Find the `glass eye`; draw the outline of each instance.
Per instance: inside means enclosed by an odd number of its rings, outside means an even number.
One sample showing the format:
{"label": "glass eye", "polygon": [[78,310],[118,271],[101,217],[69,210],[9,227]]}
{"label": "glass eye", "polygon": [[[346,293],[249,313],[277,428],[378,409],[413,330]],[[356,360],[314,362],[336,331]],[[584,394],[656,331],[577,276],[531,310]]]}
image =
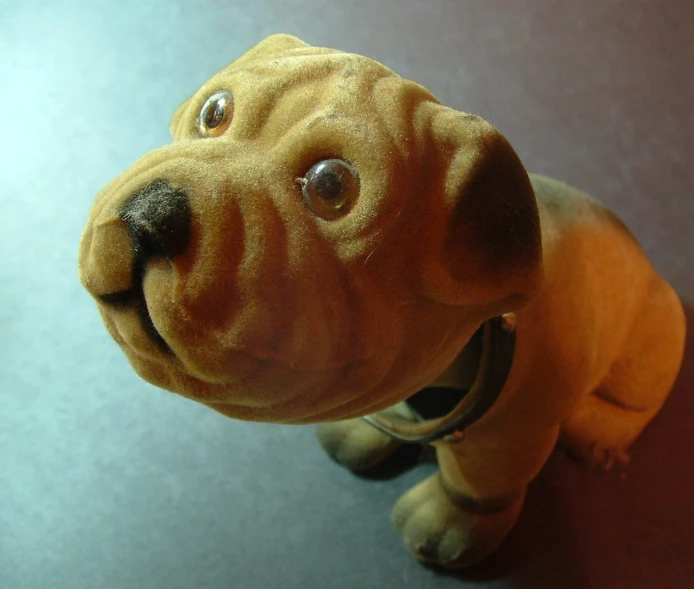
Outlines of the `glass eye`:
{"label": "glass eye", "polygon": [[350,210],[359,193],[359,178],[356,169],[348,163],[338,159],[328,159],[320,162],[311,167],[304,178],[300,180],[304,200],[306,204],[315,214],[324,219],[329,220],[342,216]]}
{"label": "glass eye", "polygon": [[211,95],[205,102],[199,114],[197,125],[200,135],[204,137],[217,137],[224,133],[231,122],[233,114],[233,98],[231,93],[226,90],[221,90]]}

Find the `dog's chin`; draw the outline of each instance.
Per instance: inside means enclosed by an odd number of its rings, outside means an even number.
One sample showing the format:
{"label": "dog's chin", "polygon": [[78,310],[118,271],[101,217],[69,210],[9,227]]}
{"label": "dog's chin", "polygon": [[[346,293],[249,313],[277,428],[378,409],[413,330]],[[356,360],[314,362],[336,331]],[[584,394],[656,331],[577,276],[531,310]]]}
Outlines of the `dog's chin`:
{"label": "dog's chin", "polygon": [[353,387],[351,393],[343,387],[344,381],[361,380],[367,374],[378,381],[370,362],[366,361],[349,362],[344,365],[308,371],[295,368],[272,359],[258,358],[248,351],[228,350],[224,353],[226,368],[224,375],[218,371],[212,374],[205,367],[183,359],[186,350],[175,349],[171,352],[164,351],[140,325],[137,330],[132,328],[132,321],[122,321],[123,317],[107,316],[105,321],[113,337],[120,346],[137,374],[144,380],[153,385],[209,407],[225,416],[246,421],[293,424],[305,424],[354,416],[358,410],[354,405],[356,398],[368,393],[369,387]]}
{"label": "dog's chin", "polygon": [[205,377],[202,368],[186,366],[175,357],[161,353],[157,356],[126,344],[121,345],[130,363],[139,376],[151,384],[207,406],[228,417],[249,421],[298,424],[317,422],[321,413],[334,411],[339,404],[326,393],[345,371],[345,367],[307,372],[297,371],[272,360],[260,359],[247,352],[237,351],[230,361],[227,379],[215,374],[213,378]]}
{"label": "dog's chin", "polygon": [[300,424],[350,417],[361,408],[358,397],[374,402],[374,389],[389,370],[389,364],[376,357],[347,353],[343,358],[309,363],[292,362],[278,354],[269,354],[259,340],[251,344],[253,334],[248,334],[247,346],[230,347],[210,334],[193,330],[179,334],[180,325],[190,323],[168,313],[171,309],[143,294],[131,293],[101,298],[99,306],[106,325],[112,337],[120,346],[138,375],[151,384],[207,406],[229,417],[251,421]]}

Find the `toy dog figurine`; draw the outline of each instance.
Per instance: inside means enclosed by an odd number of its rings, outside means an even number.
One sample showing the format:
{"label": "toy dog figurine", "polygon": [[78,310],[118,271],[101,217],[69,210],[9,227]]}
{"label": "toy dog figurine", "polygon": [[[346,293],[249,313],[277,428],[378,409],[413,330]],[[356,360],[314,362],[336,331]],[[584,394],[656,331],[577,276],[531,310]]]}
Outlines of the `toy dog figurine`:
{"label": "toy dog figurine", "polygon": [[371,467],[405,441],[427,442],[434,445],[441,471],[406,493],[395,505],[393,519],[406,544],[418,559],[454,568],[474,563],[495,549],[515,523],[527,488],[559,440],[576,457],[604,469],[627,458],[626,450],[664,403],[682,361],[685,334],[683,308],[670,286],[656,274],[626,227],[599,202],[559,182],[528,174],[504,136],[480,118],[444,107],[426,90],[365,57],[310,46],[291,36],[270,36],[210,80],[175,112],[170,128],[175,141],[144,156],[97,195],[82,239],[79,260],[81,281],[96,300],[107,328],[143,379],[238,419],[291,424],[317,423],[320,442],[335,459],[354,469]]}

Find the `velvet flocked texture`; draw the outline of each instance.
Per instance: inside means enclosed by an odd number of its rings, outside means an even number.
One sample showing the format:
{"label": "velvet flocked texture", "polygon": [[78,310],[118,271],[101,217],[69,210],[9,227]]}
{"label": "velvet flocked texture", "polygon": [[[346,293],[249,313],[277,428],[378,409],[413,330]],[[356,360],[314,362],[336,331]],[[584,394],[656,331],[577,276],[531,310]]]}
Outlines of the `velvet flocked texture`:
{"label": "velvet flocked texture", "polygon": [[[485,121],[441,106],[426,90],[364,57],[311,47],[288,36],[270,37],[215,76],[177,110],[171,123],[174,143],[146,155],[98,195],[83,239],[80,262],[82,282],[96,296],[107,327],[144,379],[205,403],[231,416],[246,419],[297,423],[351,416],[386,407],[414,393],[446,367],[485,317],[519,306],[533,296],[541,280],[540,228],[532,190],[519,160],[504,138]],[[161,181],[188,195],[192,215],[188,248],[176,255],[149,255],[142,277],[133,277],[129,261],[136,246],[122,212],[134,195]],[[314,163],[331,158],[347,161],[358,173],[359,193],[349,213],[331,221],[317,217],[303,201],[300,181]],[[223,136],[200,138],[197,117],[207,98],[221,89],[233,94],[233,119]],[[127,307],[108,304],[114,293],[136,289],[141,280],[142,301]],[[159,338],[148,337],[142,323],[155,325]],[[155,340],[162,339],[171,353],[165,354]],[[149,317],[135,311],[146,307]]]}
{"label": "velvet flocked texture", "polygon": [[[497,402],[483,418],[469,427],[460,443],[435,442],[440,472],[408,492],[396,505],[392,517],[409,550],[420,559],[451,567],[469,565],[492,551],[515,524],[528,485],[559,440],[577,459],[605,469],[628,460],[627,448],[663,405],[679,369],[684,348],[684,317],[678,296],[655,272],[626,227],[598,201],[557,181],[528,174],[504,137],[483,119],[444,107],[424,88],[361,56],[312,47],[283,34],[266,39],[208,81],[176,111],[170,124],[174,142],[144,156],[97,195],[80,247],[80,280],[95,298],[107,328],[142,378],[236,418],[294,424],[319,422],[318,439],[335,459],[355,469],[372,466],[398,446],[356,416],[384,410],[415,421],[420,418],[400,404],[465,356],[465,345],[485,320],[514,310],[517,320],[516,350],[509,376]],[[336,176],[315,191],[336,214],[327,217],[305,196],[314,165],[335,159],[343,162]],[[232,97],[223,109],[208,110],[209,99],[224,90]],[[340,191],[335,186],[352,188],[342,203]],[[221,125],[207,133],[200,121]]]}

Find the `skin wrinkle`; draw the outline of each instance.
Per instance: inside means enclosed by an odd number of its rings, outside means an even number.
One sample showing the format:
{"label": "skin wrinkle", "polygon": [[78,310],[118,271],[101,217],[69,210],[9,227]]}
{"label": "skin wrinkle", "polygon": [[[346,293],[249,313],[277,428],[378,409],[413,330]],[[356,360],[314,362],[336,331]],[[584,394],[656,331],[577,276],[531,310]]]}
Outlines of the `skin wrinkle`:
{"label": "skin wrinkle", "polygon": [[[385,408],[417,392],[423,388],[444,370],[454,358],[449,358],[448,362],[444,361],[439,370],[435,370],[430,374],[421,374],[418,381],[411,383],[407,390],[393,388],[389,395],[383,395],[383,382],[393,376],[393,372],[397,372],[401,363],[396,356],[389,364],[382,378],[370,388],[358,394],[355,392],[353,397],[344,402],[334,397],[331,398],[332,404],[328,409],[300,417],[298,422],[292,417],[292,423],[310,423],[314,420],[321,421],[332,419],[347,419],[362,416]],[[433,355],[444,359],[445,355],[442,350],[449,349],[460,350],[465,345],[451,346],[450,339],[454,338],[460,339],[459,333],[464,332],[458,325],[450,327],[446,336],[441,338],[438,350]],[[374,398],[372,402],[364,402],[364,398]],[[405,300],[402,304],[408,304]]]}
{"label": "skin wrinkle", "polygon": [[[193,217],[193,234],[198,238],[191,240],[191,247],[185,255],[175,260],[175,266],[180,269],[180,273],[189,277],[185,282],[179,281],[176,285],[175,298],[180,301],[180,310],[182,322],[188,323],[196,320],[202,323],[206,329],[222,331],[227,329],[234,316],[233,305],[227,303],[220,306],[222,313],[218,307],[211,313],[213,305],[209,304],[201,304],[199,300],[195,300],[199,283],[196,275],[204,275],[208,272],[213,271],[217,265],[217,260],[205,252],[206,248],[207,235],[203,232],[204,225],[199,218]],[[230,207],[229,216],[234,220],[235,248],[224,248],[225,260],[229,260],[232,253],[236,257],[241,258],[245,252],[245,231],[243,225],[238,221],[240,214],[238,203],[231,198],[228,206]],[[235,299],[236,285],[232,284],[226,288],[232,288],[231,300]],[[198,273],[193,275],[194,267],[198,267]],[[238,267],[238,260],[234,260],[234,268]],[[198,309],[196,313],[193,309],[193,302]],[[229,276],[224,276],[225,281],[229,280]],[[205,313],[209,313],[209,318],[205,317]],[[236,237],[240,233],[242,238]],[[228,249],[233,250],[227,254]]]}
{"label": "skin wrinkle", "polygon": [[[282,420],[283,423],[304,423],[328,419],[337,415],[347,417],[361,415],[386,406],[395,402],[404,394],[408,396],[425,386],[430,379],[425,376],[421,376],[421,381],[412,386],[409,392],[396,391],[389,397],[380,397],[376,396],[378,400],[369,404],[364,404],[362,399],[371,397],[374,390],[378,389],[386,375],[393,369],[398,370],[394,361],[389,364],[382,378],[375,382],[373,387],[363,390],[355,397],[355,391],[349,391],[344,403],[333,395],[329,395],[330,405],[327,409],[322,408],[317,412],[307,412],[294,416],[286,421]],[[301,392],[295,390],[295,395],[286,403],[263,405],[267,409],[271,409],[281,414],[287,404],[291,405],[304,400],[311,401],[315,404],[319,403],[321,397],[313,397],[305,398]],[[221,403],[212,408],[234,415],[234,404]],[[412,301],[403,301],[400,305],[412,304]],[[350,365],[343,366],[343,371],[351,369]],[[326,393],[330,394],[330,386],[325,386]],[[344,374],[334,379],[338,380],[344,378]],[[251,418],[246,413],[243,418]],[[449,334],[455,332],[452,327]],[[352,406],[359,407],[353,411]]]}
{"label": "skin wrinkle", "polygon": [[[305,398],[301,391],[297,391],[290,403],[305,400],[314,404],[319,404],[321,400],[327,400],[331,403],[328,409],[321,408],[320,412],[314,413],[306,413],[294,417],[288,421],[295,422],[305,422],[314,418],[321,419],[320,415],[327,413],[335,413],[335,410],[343,407],[342,400],[345,399],[345,404],[350,404],[358,399],[362,399],[368,396],[381,385],[382,380],[392,370],[395,358],[387,364],[383,363],[384,368],[382,377],[373,382],[373,386],[369,388],[365,388],[358,392],[353,390],[349,390],[341,396],[337,396],[333,394],[329,383],[322,383],[325,396],[316,396],[316,391],[311,391],[311,397]],[[353,369],[356,363],[348,363],[341,367],[340,372],[332,381],[347,379],[346,373]],[[343,278],[346,284],[353,289],[353,285],[357,283],[357,278],[353,275],[347,276],[346,273]],[[282,406],[272,405],[271,408],[282,414]],[[350,295],[350,300],[354,301],[361,298],[354,295]],[[369,313],[357,313],[356,316],[369,316]],[[348,273],[348,269],[346,267],[343,272]]]}
{"label": "skin wrinkle", "polygon": [[[330,397],[330,403],[327,408],[323,407],[318,411],[312,411],[310,407],[315,407],[320,399],[305,396],[302,391],[298,389],[290,398],[274,404],[265,404],[261,407],[266,410],[271,410],[279,415],[287,414],[292,416],[285,419],[279,418],[274,422],[289,424],[304,424],[324,420],[327,415],[335,414],[344,415],[342,405],[334,403],[335,397]],[[264,421],[259,414],[253,415],[242,410],[238,414],[237,411],[241,405],[237,403],[220,402],[216,403],[209,403],[205,401],[212,408],[227,415],[241,419],[248,419],[256,421]],[[325,385],[325,390],[330,390],[331,384],[343,380],[354,367],[354,363],[349,363],[342,367],[340,371],[335,371],[334,376],[326,381],[321,381],[321,385]],[[294,411],[297,401],[303,401],[307,411],[298,414]],[[360,399],[368,396],[379,387],[377,383],[372,389],[365,389],[359,394]]]}
{"label": "skin wrinkle", "polygon": [[[240,139],[253,140],[263,133],[267,133],[268,122],[271,116],[276,113],[276,105],[281,100],[285,100],[287,95],[293,92],[300,92],[301,88],[295,86],[296,79],[291,78],[278,80],[274,74],[277,68],[282,66],[281,60],[277,60],[273,67],[261,64],[241,70],[236,74],[240,79],[245,74],[255,79],[272,80],[261,95],[262,102],[255,101],[249,110],[248,116],[244,118],[244,111],[238,114],[244,120],[243,133],[237,132],[234,136]],[[311,102],[303,102],[302,108],[307,111],[308,116],[315,111],[316,105],[324,102],[325,93],[329,92],[329,85],[326,84],[323,94],[314,94],[311,98]],[[307,83],[318,79],[324,79],[324,71],[309,70],[309,75],[303,70],[302,77]],[[334,76],[339,73],[334,71],[330,74]],[[298,121],[295,125],[300,125],[303,121]],[[332,67],[340,67],[339,63]],[[296,59],[295,55],[289,59]]]}
{"label": "skin wrinkle", "polygon": [[[241,206],[241,213],[245,233],[247,254],[240,265],[237,274],[237,281],[245,299],[242,303],[242,308],[251,303],[250,299],[260,299],[269,304],[283,302],[282,284],[277,284],[276,278],[285,274],[289,261],[290,238],[277,205],[272,198],[256,201],[253,210],[248,205],[248,201],[244,201]],[[270,316],[285,315],[277,310],[268,312]],[[280,331],[286,331],[286,324],[278,326]]]}
{"label": "skin wrinkle", "polygon": [[[258,266],[267,268],[267,264],[263,262],[259,262],[256,264],[251,264],[252,267]],[[261,232],[263,234],[267,233],[267,218],[266,223]],[[296,248],[288,248],[280,248],[281,250],[290,251],[296,251]],[[258,288],[253,288],[244,290],[249,290],[257,293]],[[275,206],[273,215],[277,216],[277,209]],[[283,227],[281,223],[274,224],[279,227]],[[270,274],[275,275],[277,271],[271,271]],[[257,228],[260,226],[257,223],[253,225]],[[263,297],[266,298],[274,298],[272,297]],[[252,249],[258,249],[256,248],[249,248]]]}
{"label": "skin wrinkle", "polygon": [[[211,333],[205,330],[206,339],[209,341],[212,337],[218,338],[216,344],[212,347],[226,349],[231,351],[241,349],[247,350],[260,359],[272,356],[275,353],[268,349],[262,350],[248,345],[239,347],[238,343],[234,341],[235,337],[232,332],[216,330]],[[238,280],[242,282],[246,282],[249,280],[243,278],[244,271],[243,268],[244,264],[248,265],[248,252],[252,250],[254,255],[258,255],[261,250],[256,246],[247,249],[247,254],[242,261],[239,268],[238,273],[242,277]],[[237,307],[242,313],[247,310],[248,302],[242,298],[237,302]],[[252,278],[258,263],[254,263],[247,272]],[[234,324],[238,325],[239,321],[239,314],[234,316]],[[197,361],[192,361],[191,367],[197,371]],[[241,293],[244,289],[242,283],[238,287]],[[248,225],[244,222],[244,230],[248,232]],[[209,349],[209,342],[203,349]],[[257,287],[252,291],[257,294]],[[266,223],[270,220],[266,216]],[[185,342],[185,335],[181,340]],[[219,301],[215,304],[219,305]],[[204,375],[204,372],[199,375]]]}
{"label": "skin wrinkle", "polygon": [[[350,419],[373,413],[394,405],[401,400],[409,397],[422,389],[436,377],[435,370],[433,375],[421,374],[418,382],[411,383],[407,390],[394,388],[388,395],[383,394],[383,383],[388,376],[392,376],[391,371],[398,368],[397,363],[392,362],[383,377],[369,389],[364,389],[360,394],[355,394],[344,403],[332,396],[330,407],[317,412],[298,416],[294,416],[290,419],[281,423],[300,425],[328,421]],[[374,399],[369,402],[364,402],[365,399]],[[297,395],[297,400],[303,397]]]}
{"label": "skin wrinkle", "polygon": [[[291,310],[277,309],[272,315],[280,315],[288,321],[285,330],[284,345],[280,344],[287,358],[295,358],[289,362],[290,366],[296,366],[296,360],[304,355],[301,351],[309,344],[309,353],[318,366],[329,364],[334,352],[330,347],[330,338],[326,331],[328,329],[325,320],[321,321],[316,317],[313,322],[309,321],[308,331],[302,333],[301,324],[307,321],[307,316],[313,314],[317,316],[325,315],[325,307],[315,290],[315,280],[310,276],[306,276],[306,267],[314,266],[307,259],[315,258],[316,252],[306,245],[310,240],[310,228],[305,227],[301,235],[289,243],[285,249],[286,257],[284,264],[285,276],[289,267],[305,270],[283,284],[284,300],[291,297],[293,305]],[[309,340],[313,340],[313,350],[319,349],[321,355],[311,354]],[[335,340],[340,340],[341,326],[337,326]],[[281,218],[282,226],[287,222],[287,218]],[[310,306],[311,312],[306,308]],[[320,247],[320,241],[316,245]]]}
{"label": "skin wrinkle", "polygon": [[[380,79],[372,88],[372,101],[374,102],[376,114],[392,142],[397,148],[403,160],[411,167],[415,169],[419,168],[425,144],[420,130],[428,128],[423,123],[422,118],[427,115],[423,112],[422,105],[429,103],[439,104],[435,96],[419,85],[409,81],[404,81],[395,74]],[[394,111],[403,113],[404,116],[395,118],[391,115]],[[382,100],[387,94],[389,98],[398,97],[394,100]],[[415,137],[417,141],[410,140]]]}

